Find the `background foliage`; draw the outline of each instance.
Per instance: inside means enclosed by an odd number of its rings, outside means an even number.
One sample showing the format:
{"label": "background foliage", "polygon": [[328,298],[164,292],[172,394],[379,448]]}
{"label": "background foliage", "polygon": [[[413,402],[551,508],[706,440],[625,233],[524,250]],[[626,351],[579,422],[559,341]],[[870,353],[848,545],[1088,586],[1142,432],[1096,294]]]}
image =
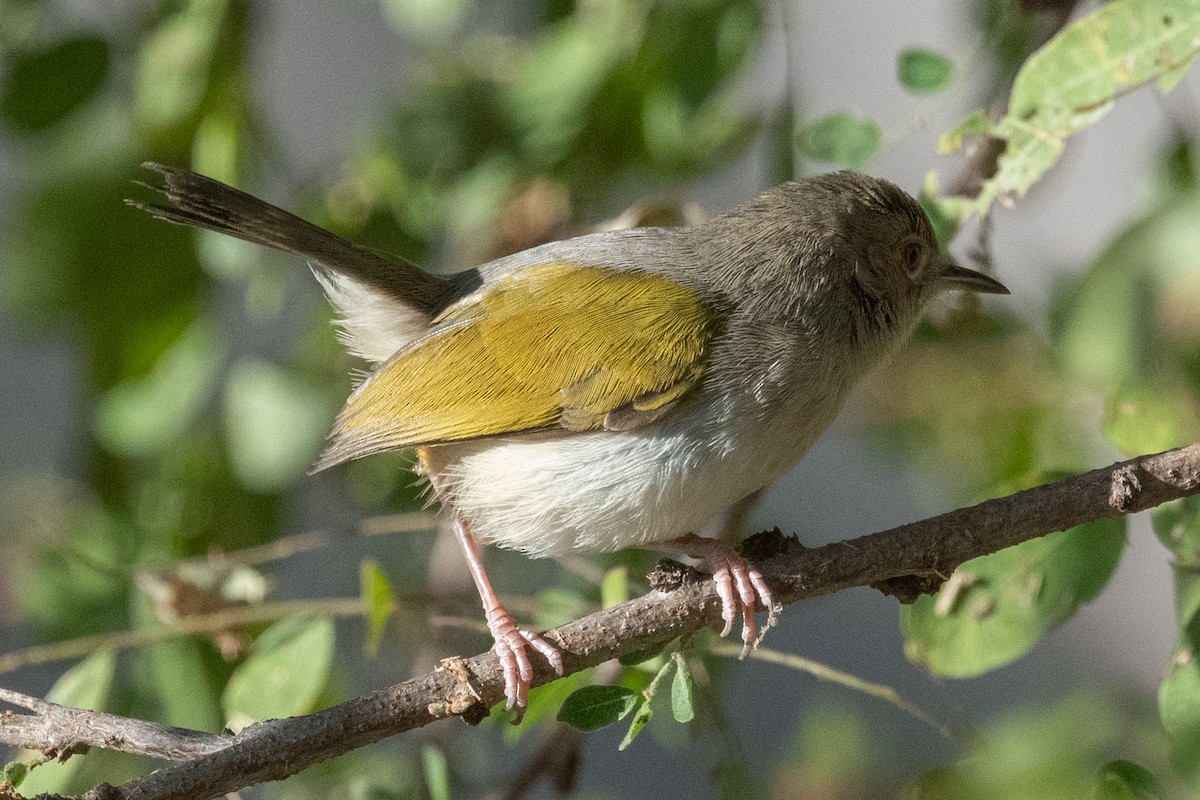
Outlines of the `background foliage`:
{"label": "background foliage", "polygon": [[[0,117],[13,185],[4,192],[0,304],[25,337],[69,342],[74,379],[69,463],[0,475],[0,559],[8,585],[0,670],[38,682],[53,662],[53,700],[208,730],[307,711],[431,666],[437,657],[484,647],[470,585],[422,528],[432,528],[400,455],[368,459],[316,478],[306,475],[355,367],[330,333],[329,314],[297,264],[218,237],[170,228],[124,206],[145,159],[184,165],[275,198],[346,237],[446,270],[581,231],[656,187],[738,168],[751,145],[766,146],[762,185],[840,165],[866,168],[891,133],[859,108],[810,119],[790,93],[766,100],[746,90],[782,10],[750,0],[548,0],[527,5],[514,29],[490,28],[481,2],[379,2],[406,54],[403,75],[337,164],[300,176],[255,97],[255,50],[266,8],[252,0],[175,0],[130,4],[124,26],[88,26],[61,4],[0,0]],[[381,798],[483,793],[539,764],[555,781],[570,781],[582,739],[555,716],[591,727],[625,717],[619,738],[583,750],[593,760],[620,741],[624,760],[698,741],[710,792],[736,796],[1085,797],[1179,797],[1200,783],[1200,668],[1196,663],[1200,503],[1160,508],[1153,527],[1175,565],[1179,648],[1160,655],[1166,671],[1158,700],[1092,685],[1047,708],[1035,694],[1011,697],[981,731],[952,730],[901,773],[881,766],[885,745],[872,732],[879,705],[855,705],[833,690],[763,761],[756,742],[739,742],[726,716],[728,665],[704,636],[621,668],[575,676],[538,691],[521,726],[438,730],[341,759],[249,796]],[[967,298],[925,323],[915,342],[875,377],[861,416],[881,451],[920,467],[953,503],[998,495],[1127,454],[1160,450],[1200,438],[1200,198],[1192,130],[1181,125],[1162,154],[1141,213],[1047,302],[1044,320]],[[974,148],[962,163],[928,176],[924,200],[947,240],[976,214],[1020,196],[1123,95],[1148,82],[1168,90],[1185,74],[1200,40],[1200,2],[1118,0],[1099,6],[1049,2],[975,1],[980,52],[959,60],[916,46],[896,52],[896,84],[924,103],[970,77],[987,103],[942,138],[944,149]],[[1105,587],[1126,546],[1123,521],[1059,533],[964,566],[941,593],[900,611],[907,658],[939,675],[975,676],[1019,657]],[[537,586],[511,605],[544,627],[640,592],[646,557],[625,554],[550,567],[506,559],[506,586]],[[79,788],[139,775],[148,764],[108,752],[33,769],[21,792]],[[621,222],[670,223],[696,213],[680,203],[640,203]],[[604,793],[604,779],[588,772],[587,792]],[[632,739],[647,721],[657,744]],[[772,691],[795,692],[792,673]]]}

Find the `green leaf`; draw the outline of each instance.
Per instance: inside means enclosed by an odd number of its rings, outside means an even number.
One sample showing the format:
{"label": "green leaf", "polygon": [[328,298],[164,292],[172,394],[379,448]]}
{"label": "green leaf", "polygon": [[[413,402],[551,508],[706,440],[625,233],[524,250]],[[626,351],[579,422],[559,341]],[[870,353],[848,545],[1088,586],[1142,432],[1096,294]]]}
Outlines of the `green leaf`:
{"label": "green leaf", "polygon": [[628,568],[624,566],[610,568],[605,574],[600,585],[601,606],[606,609],[614,607],[628,601],[630,595],[629,590]]}
{"label": "green leaf", "polygon": [[934,672],[957,677],[973,676],[1007,663],[1028,651],[1047,631],[1072,616],[1079,605],[1093,598],[1111,577],[1125,545],[1125,519],[1113,518],[1055,533],[962,564],[935,597],[924,597],[901,610],[901,623],[906,641],[906,657]]}
{"label": "green leaf", "polygon": [[258,637],[251,655],[233,672],[221,698],[230,729],[238,730],[250,723],[270,718],[293,716],[311,711],[327,683],[333,658],[334,628],[332,621],[325,618],[311,619],[299,614],[274,624]]}
{"label": "green leaf", "polygon": [[232,467],[240,483],[253,492],[276,493],[304,474],[319,450],[332,413],[325,395],[277,366],[259,359],[246,359],[235,363],[230,372],[225,394],[225,429]]}
{"label": "green leaf", "polygon": [[676,663],[676,670],[673,678],[671,698],[672,702],[672,713],[675,720],[680,723],[688,723],[694,718],[693,693],[693,678],[688,667],[685,657],[682,653],[677,652],[672,656]]}
{"label": "green leaf", "polygon": [[994,134],[1008,141],[994,177],[986,182],[977,202],[977,211],[982,214],[996,197],[1009,194],[1023,194],[1059,157],[1069,136],[1095,123],[1106,114],[1118,97],[1152,80],[1167,88],[1176,84],[1200,48],[1200,5],[1193,0],[1112,0],[1063,29],[1025,62],[1015,78],[1006,116],[996,124]]}
{"label": "green leaf", "polygon": [[950,61],[938,53],[921,49],[911,49],[902,52],[898,58],[897,73],[900,83],[910,92],[924,94],[939,92],[949,84],[953,73],[953,67]]}
{"label": "green leaf", "polygon": [[538,593],[534,618],[535,628],[545,630],[560,626],[583,616],[591,610],[590,602],[577,591],[563,588],[549,588]]}
{"label": "green leaf", "polygon": [[1170,741],[1170,758],[1173,768],[1187,779],[1195,786],[1200,784],[1200,671],[1195,642],[1182,645],[1172,658],[1167,675],[1159,689],[1159,714]]}
{"label": "green leaf", "polygon": [[18,53],[11,63],[0,97],[0,116],[12,127],[31,132],[43,130],[61,121],[86,102],[106,81],[109,64],[109,49],[106,41],[98,37],[80,37],[57,43],[47,49]]}
{"label": "green leaf", "polygon": [[945,250],[967,218],[973,213],[974,205],[973,199],[962,197],[949,197],[940,195],[937,173],[931,171],[926,174],[924,185],[918,199],[929,218],[940,246]]}
{"label": "green leaf", "polygon": [[430,800],[450,800],[450,785],[447,761],[443,751],[431,745],[422,746],[421,756],[426,788],[429,794]]}
{"label": "green leaf", "polygon": [[638,693],[624,687],[611,685],[596,685],[581,688],[569,695],[558,712],[557,719],[584,731],[591,731],[614,723],[628,715],[637,701]]}
{"label": "green leaf", "polygon": [[953,128],[940,136],[938,140],[938,150],[942,153],[950,153],[958,151],[963,146],[964,138],[972,136],[989,135],[994,132],[995,126],[985,110],[980,109],[973,112]]}
{"label": "green leaf", "polygon": [[645,648],[622,655],[618,659],[619,663],[624,666],[634,666],[650,660],[660,654],[667,646],[671,642],[664,642],[653,644]]}
{"label": "green leaf", "polygon": [[210,67],[217,48],[220,29],[228,4],[226,0],[186,0],[174,6],[178,8],[161,23],[146,40],[139,54],[136,79],[136,100],[142,120],[156,128],[178,124],[199,108],[210,76]]}
{"label": "green leaf", "polygon": [[387,578],[376,561],[368,559],[360,563],[360,592],[366,611],[366,633],[364,649],[368,658],[376,655],[386,629],[386,624],[396,608],[395,598]]}
{"label": "green leaf", "polygon": [[1128,748],[1136,738],[1126,726],[1129,722],[1117,710],[1120,704],[1111,697],[1074,694],[1051,704],[1037,703],[1008,712],[962,744],[966,751],[958,761],[925,774],[908,798],[924,800],[1080,800],[1091,795],[1096,784],[1096,755],[1117,748]]}
{"label": "green leaf", "polygon": [[1169,384],[1161,380],[1150,383],[1136,383],[1124,386],[1107,400],[1104,411],[1103,430],[1109,441],[1122,452],[1131,456],[1164,451],[1193,440],[1200,431],[1200,426],[1196,422],[1191,393],[1187,387]]}
{"label": "green leaf", "polygon": [[1156,535],[1160,541],[1172,554],[1176,565],[1186,570],[1200,570],[1200,496],[1191,496],[1159,505],[1151,511],[1151,522]]}
{"label": "green leaf", "polygon": [[99,398],[95,419],[96,435],[105,447],[115,454],[129,458],[143,458],[159,452],[183,432],[201,410],[210,397],[222,356],[219,341],[208,323],[198,322],[189,327],[159,358],[148,375],[121,382]]}
{"label": "green leaf", "polygon": [[[96,652],[65,672],[55,683],[45,697],[47,701],[68,707],[98,711],[104,710],[115,672],[116,658],[112,650],[103,649]],[[64,761],[53,761],[45,763],[30,772],[22,784],[23,794],[30,797],[40,794],[59,794],[64,792],[83,762],[80,758],[74,757]]]}
{"label": "green leaf", "polygon": [[[1088,269],[1074,294],[1065,305],[1058,345],[1068,376],[1107,393],[1149,382],[1174,378],[1161,370],[1163,337],[1194,338],[1197,317],[1194,311],[1200,301],[1200,266],[1193,255],[1200,249],[1200,227],[1194,223],[1200,216],[1200,192],[1188,190],[1171,192],[1159,205],[1128,227],[1105,248]],[[1162,387],[1175,394],[1176,389],[1169,384]]]}
{"label": "green leaf", "polygon": [[[503,724],[506,740],[517,741],[542,720],[553,720],[570,695],[578,690],[591,685],[594,677],[594,669],[587,669],[530,689],[527,707],[518,724]],[[494,714],[495,719],[500,720],[504,715]]]}
{"label": "green leaf", "polygon": [[28,775],[29,769],[24,763],[17,761],[6,763],[3,770],[3,778],[10,783],[14,789],[19,788]]}
{"label": "green leaf", "polygon": [[653,709],[650,697],[642,701],[635,714],[632,720],[629,728],[625,736],[618,747],[618,751],[624,751],[629,747],[648,723],[653,716]]}
{"label": "green leaf", "polygon": [[1146,768],[1126,760],[1114,760],[1103,765],[1099,771],[1094,800],[1165,800],[1166,796],[1157,780]]}
{"label": "green leaf", "polygon": [[644,691],[640,695],[641,699],[627,732],[617,750],[623,751],[629,747],[652,718],[654,713],[653,705],[659,692],[659,688],[663,681],[676,672],[676,659],[667,659]]}
{"label": "green leaf", "polygon": [[98,711],[103,710],[114,675],[116,660],[113,650],[101,649],[86,658],[63,674],[55,683],[44,698],[49,702],[75,708]]}
{"label": "green leaf", "polygon": [[814,159],[837,164],[854,169],[861,168],[878,150],[882,141],[882,133],[877,124],[870,120],[859,118],[847,113],[839,113],[816,120],[801,127],[797,133],[797,145],[803,154]]}

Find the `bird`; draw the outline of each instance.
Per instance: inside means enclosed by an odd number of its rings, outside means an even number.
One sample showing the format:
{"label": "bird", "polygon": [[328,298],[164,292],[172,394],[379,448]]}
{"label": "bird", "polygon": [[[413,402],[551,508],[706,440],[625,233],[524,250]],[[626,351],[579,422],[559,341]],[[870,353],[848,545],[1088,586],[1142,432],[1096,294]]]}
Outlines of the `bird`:
{"label": "bird", "polygon": [[908,339],[928,301],[947,290],[1008,294],[999,280],[960,265],[941,251],[929,218],[917,201],[890,181],[847,170],[786,182],[695,225],[605,231],[548,243],[452,274],[435,276],[407,260],[359,246],[246,192],[183,168],[147,163],[160,177],[157,202],[130,204],[168,222],[208,229],[307,259],[335,310],[348,350],[372,365],[339,412],[314,471],[389,450],[415,449],[417,473],[427,481],[461,549],[478,592],[504,675],[506,708],[525,707],[533,675],[531,650],[563,674],[562,651],[540,634],[520,627],[500,601],[484,568],[480,544],[492,544],[537,557],[641,548],[691,556],[713,577],[722,606],[723,636],[740,620],[744,654],[758,644],[756,610],[778,611],[766,577],[731,545],[740,510],[799,461],[836,416],[856,382]]}

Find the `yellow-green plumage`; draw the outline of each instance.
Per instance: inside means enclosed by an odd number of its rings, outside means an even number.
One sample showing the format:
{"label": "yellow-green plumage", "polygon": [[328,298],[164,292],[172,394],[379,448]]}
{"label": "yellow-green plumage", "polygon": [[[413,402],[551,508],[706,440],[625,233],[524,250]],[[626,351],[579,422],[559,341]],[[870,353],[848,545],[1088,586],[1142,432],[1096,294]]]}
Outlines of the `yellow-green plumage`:
{"label": "yellow-green plumage", "polygon": [[370,376],[348,400],[332,433],[333,442],[318,466],[322,467],[382,450],[457,441],[554,427],[570,430],[627,429],[659,417],[699,380],[708,346],[719,328],[716,317],[699,297],[671,280],[639,271],[617,272],[560,262],[534,266],[505,277],[482,293],[457,301],[431,323],[431,333],[395,355]]}

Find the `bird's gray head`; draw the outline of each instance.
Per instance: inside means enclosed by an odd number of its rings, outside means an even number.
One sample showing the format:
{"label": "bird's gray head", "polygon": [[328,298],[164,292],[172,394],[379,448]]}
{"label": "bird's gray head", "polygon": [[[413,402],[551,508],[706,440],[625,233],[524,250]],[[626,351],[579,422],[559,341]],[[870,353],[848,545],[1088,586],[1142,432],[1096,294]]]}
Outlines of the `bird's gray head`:
{"label": "bird's gray head", "polygon": [[780,185],[696,229],[708,263],[725,272],[721,283],[746,307],[767,318],[820,316],[827,327],[840,328],[852,338],[868,337],[885,343],[911,330],[924,303],[939,292],[955,289],[1004,294],[1008,290],[994,279],[956,264],[941,252],[928,217],[916,200],[892,183],[855,172],[845,171]]}

